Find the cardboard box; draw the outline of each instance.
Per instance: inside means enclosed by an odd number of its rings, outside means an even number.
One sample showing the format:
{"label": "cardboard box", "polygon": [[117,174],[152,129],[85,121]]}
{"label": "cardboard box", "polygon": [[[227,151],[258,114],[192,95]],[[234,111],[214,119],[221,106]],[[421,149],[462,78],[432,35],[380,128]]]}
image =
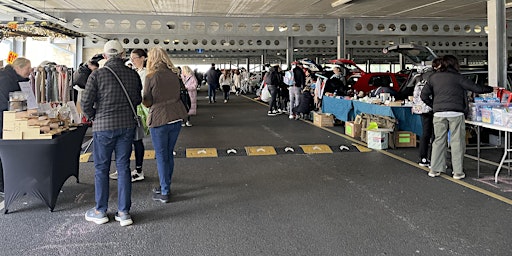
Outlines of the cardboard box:
{"label": "cardboard box", "polygon": [[416,134],[412,132],[404,131],[396,131],[395,134],[395,142],[394,146],[397,147],[416,147]]}
{"label": "cardboard box", "polygon": [[313,112],[313,121],[314,125],[321,127],[333,127],[334,125],[334,118],[332,114],[322,113]]}
{"label": "cardboard box", "polygon": [[361,124],[358,124],[353,121],[349,121],[351,122],[345,122],[345,134],[351,137],[355,138],[361,136]]}
{"label": "cardboard box", "polygon": [[368,148],[377,149],[387,149],[388,147],[388,143],[389,133],[392,131],[388,129],[376,129],[374,130],[367,130],[367,146]]}

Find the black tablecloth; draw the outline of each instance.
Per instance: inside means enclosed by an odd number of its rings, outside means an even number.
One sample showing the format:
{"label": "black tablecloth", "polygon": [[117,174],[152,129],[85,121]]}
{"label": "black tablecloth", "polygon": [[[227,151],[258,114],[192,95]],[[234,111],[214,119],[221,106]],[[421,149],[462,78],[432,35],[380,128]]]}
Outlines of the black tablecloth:
{"label": "black tablecloth", "polygon": [[79,179],[79,159],[81,147],[87,126],[79,126],[76,130],[65,132],[50,140],[0,140],[0,155],[4,171],[5,213],[7,213],[9,205],[16,199],[26,194],[30,194],[39,198],[53,211],[61,188],[67,179],[71,176],[75,176],[78,183]]}

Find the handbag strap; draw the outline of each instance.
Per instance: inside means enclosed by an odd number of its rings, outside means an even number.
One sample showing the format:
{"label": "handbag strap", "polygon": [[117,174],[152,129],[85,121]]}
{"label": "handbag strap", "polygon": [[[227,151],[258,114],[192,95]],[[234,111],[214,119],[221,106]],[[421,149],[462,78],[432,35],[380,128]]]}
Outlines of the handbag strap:
{"label": "handbag strap", "polygon": [[134,117],[136,120],[138,116],[136,112],[130,97],[124,85],[118,76],[110,67],[106,66],[103,66],[106,68],[114,75],[121,86],[127,98],[131,108],[134,115]]}

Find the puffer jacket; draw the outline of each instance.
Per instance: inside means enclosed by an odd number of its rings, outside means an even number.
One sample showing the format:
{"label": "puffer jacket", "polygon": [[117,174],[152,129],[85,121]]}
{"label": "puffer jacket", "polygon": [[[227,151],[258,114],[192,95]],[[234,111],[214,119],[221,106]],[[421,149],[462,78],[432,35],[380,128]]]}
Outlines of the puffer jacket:
{"label": "puffer jacket", "polygon": [[489,93],[493,91],[493,87],[476,84],[470,80],[465,78],[458,72],[454,69],[449,69],[442,72],[436,72],[432,74],[421,92],[421,99],[424,103],[433,108],[434,113],[439,112],[445,112],[449,111],[465,113],[467,109],[467,91],[471,91],[477,93]]}

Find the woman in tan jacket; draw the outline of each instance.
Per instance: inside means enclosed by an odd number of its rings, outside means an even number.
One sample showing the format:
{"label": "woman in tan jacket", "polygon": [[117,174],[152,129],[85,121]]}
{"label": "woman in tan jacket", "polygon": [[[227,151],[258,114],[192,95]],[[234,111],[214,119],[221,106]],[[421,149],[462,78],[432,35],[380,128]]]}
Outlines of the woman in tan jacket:
{"label": "woman in tan jacket", "polygon": [[154,189],[153,200],[165,203],[169,202],[170,188],[174,165],[173,151],[180,131],[182,122],[187,118],[187,112],[185,107],[180,98],[180,86],[178,74],[178,70],[173,64],[169,58],[165,50],[161,48],[153,48],[148,52],[147,65],[147,73],[143,93],[143,103],[146,107],[150,108],[147,120],[147,124],[149,128],[156,156],[157,166],[160,182],[160,186]]}

